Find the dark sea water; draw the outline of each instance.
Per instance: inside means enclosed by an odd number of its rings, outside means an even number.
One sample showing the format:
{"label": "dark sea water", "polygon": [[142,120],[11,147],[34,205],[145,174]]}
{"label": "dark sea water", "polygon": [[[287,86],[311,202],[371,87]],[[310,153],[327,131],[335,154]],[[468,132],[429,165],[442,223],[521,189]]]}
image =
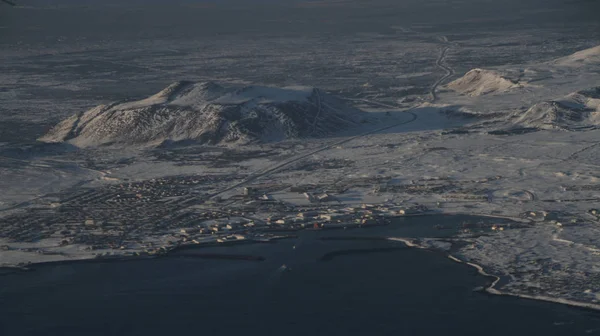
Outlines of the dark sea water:
{"label": "dark sea water", "polygon": [[[439,253],[407,248],[401,243],[377,239],[387,229],[379,228],[373,231],[304,231],[294,238],[280,240],[276,242],[182,250],[163,258],[137,261],[73,263],[41,266],[30,272],[0,276],[0,335],[321,335],[593,335],[600,332],[600,314],[556,304],[489,295],[472,290],[490,283],[490,279],[478,276],[473,268],[453,262]],[[264,260],[214,259],[223,254],[260,257]],[[388,232],[395,234],[417,228],[406,223],[405,229]]]}

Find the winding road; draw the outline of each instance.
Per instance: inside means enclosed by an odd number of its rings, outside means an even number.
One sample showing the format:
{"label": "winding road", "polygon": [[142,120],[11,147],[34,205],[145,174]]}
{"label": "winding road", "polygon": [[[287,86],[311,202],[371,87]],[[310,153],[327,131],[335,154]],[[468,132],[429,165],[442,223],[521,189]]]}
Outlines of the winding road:
{"label": "winding road", "polygon": [[[454,70],[444,64],[447,54],[448,50],[450,49],[450,45],[446,45],[441,48],[440,53],[435,63],[437,67],[438,67],[445,71],[445,75],[436,81],[431,87],[430,92],[431,98],[431,102],[437,101],[438,97],[436,92],[439,85],[445,81],[445,80],[454,75]],[[446,37],[441,38],[444,43],[449,43]]]}

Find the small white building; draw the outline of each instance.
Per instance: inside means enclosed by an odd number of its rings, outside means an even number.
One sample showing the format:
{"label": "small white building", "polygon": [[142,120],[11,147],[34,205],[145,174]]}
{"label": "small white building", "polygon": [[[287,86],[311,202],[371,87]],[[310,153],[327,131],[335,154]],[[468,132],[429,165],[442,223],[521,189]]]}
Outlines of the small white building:
{"label": "small white building", "polygon": [[256,193],[256,189],[252,187],[244,187],[243,192],[244,196],[252,196]]}
{"label": "small white building", "polygon": [[311,194],[306,192],[304,193],[303,194],[308,201],[312,203],[319,201]]}
{"label": "small white building", "polygon": [[297,217],[304,218],[313,218],[318,216],[319,214],[319,212],[315,211],[308,211],[304,212],[301,212],[297,214]]}
{"label": "small white building", "polygon": [[328,202],[335,201],[335,197],[329,194],[325,193],[320,195],[317,198],[319,202]]}
{"label": "small white building", "polygon": [[264,194],[258,198],[261,200],[266,201],[273,200],[273,199],[270,195]]}

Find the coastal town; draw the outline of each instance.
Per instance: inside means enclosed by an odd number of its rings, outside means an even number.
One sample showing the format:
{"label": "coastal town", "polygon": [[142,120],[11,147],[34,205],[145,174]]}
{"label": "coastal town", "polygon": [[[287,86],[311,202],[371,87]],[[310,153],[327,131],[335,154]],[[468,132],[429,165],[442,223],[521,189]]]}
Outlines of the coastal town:
{"label": "coastal town", "polygon": [[[420,193],[456,189],[456,184],[443,186],[439,180],[430,180],[417,185],[406,186],[390,185],[388,179],[353,179],[345,183],[296,185],[267,183],[256,183],[234,189],[229,195],[219,195],[214,191],[218,186],[239,181],[245,176],[223,175],[181,175],[131,182],[110,183],[96,188],[84,188],[46,195],[28,207],[26,212],[19,212],[1,219],[0,236],[3,240],[2,250],[32,252],[39,254],[62,254],[75,249],[95,258],[144,256],[162,254],[183,246],[229,243],[252,240],[264,240],[302,230],[318,230],[364,228],[392,224],[396,218],[439,214],[440,202],[433,207],[417,203],[396,202],[349,204],[342,202],[344,192],[351,187],[376,185],[374,192],[385,190]],[[488,231],[503,230],[498,224],[487,224],[464,223],[456,232],[467,235],[474,228]],[[35,243],[41,241],[56,241],[58,246],[36,247]],[[283,195],[295,195],[299,202],[285,201]],[[465,197],[475,200],[482,197],[474,195]],[[438,223],[436,229],[444,229]]]}

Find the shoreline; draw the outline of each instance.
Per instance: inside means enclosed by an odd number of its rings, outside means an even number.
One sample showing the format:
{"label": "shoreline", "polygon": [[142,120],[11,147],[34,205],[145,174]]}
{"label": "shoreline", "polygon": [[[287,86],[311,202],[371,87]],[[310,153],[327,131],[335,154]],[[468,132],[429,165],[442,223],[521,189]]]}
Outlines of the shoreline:
{"label": "shoreline", "polygon": [[[492,278],[494,279],[492,283],[484,289],[484,292],[492,295],[516,297],[518,298],[532,300],[548,302],[557,304],[561,304],[573,307],[580,308],[592,311],[596,313],[600,312],[600,304],[588,303],[561,298],[556,298],[540,295],[533,295],[512,293],[496,289],[495,287],[501,279],[501,277],[488,273],[485,270],[482,266],[471,262],[462,260],[449,253],[445,253],[447,258],[459,264],[464,264],[476,269],[479,274],[485,277]],[[387,240],[403,242],[407,247],[442,252],[439,250],[431,249],[414,243],[411,238],[397,237],[388,237]]]}
{"label": "shoreline", "polygon": [[[495,288],[502,278],[486,272],[482,266],[468,261],[462,260],[448,252],[418,244],[419,238],[393,237],[371,237],[370,239],[378,239],[401,242],[408,248],[415,248],[442,253],[449,259],[457,263],[464,264],[476,269],[478,274],[493,279],[492,283],[486,286],[482,291],[491,295],[508,296],[525,299],[561,304],[592,311],[596,313],[600,312],[600,304],[582,302],[561,298],[556,298],[540,295],[517,294],[499,290]],[[173,257],[186,257],[186,255],[171,255],[171,252],[222,245],[221,244],[206,244],[177,246],[161,254],[149,255],[117,255],[109,257],[83,258],[70,258],[62,260],[34,262],[22,266],[16,265],[0,265],[0,277],[25,272],[33,271],[38,267],[44,267],[56,265],[63,265],[81,263],[101,263],[124,262]],[[413,214],[397,217],[402,217],[458,215],[475,216],[501,219],[524,223],[530,223],[530,221],[520,218],[492,215],[443,212],[445,213],[431,213]],[[231,259],[260,261],[261,257],[249,256],[221,254],[215,254],[193,256],[197,258]],[[251,244],[256,243],[273,243],[283,237],[278,237],[267,241],[250,239],[242,241],[230,242],[224,245]],[[332,238],[322,237],[324,241]],[[338,229],[332,227],[325,230]]]}
{"label": "shoreline", "polygon": [[[169,246],[166,253],[177,250],[193,249],[202,247],[223,246],[231,244],[250,243],[271,243],[277,239],[293,237],[295,232],[318,230],[322,231],[377,227],[392,225],[391,223],[366,225],[353,223],[344,223],[340,224],[328,225],[318,229],[313,229],[312,227],[294,228],[283,228],[275,226],[269,227],[259,227],[255,229],[257,233],[268,233],[273,234],[282,233],[284,236],[277,236],[268,238],[268,240],[262,240],[255,238],[248,238],[242,241],[230,241],[217,243],[215,241],[203,242],[199,244],[185,244]],[[101,261],[113,259],[133,259],[141,257],[152,257],[160,254],[143,254],[138,256],[126,254],[127,252],[134,253],[139,253],[143,251],[135,250],[112,250],[115,254],[105,257],[94,256],[90,254],[83,253],[75,254],[62,254],[63,258],[47,261],[26,261],[21,265],[17,263],[0,263],[0,270],[5,269],[26,269],[37,265],[55,263],[59,264],[72,262],[85,261]],[[525,224],[531,223],[531,221],[516,217],[502,216],[487,214],[476,214],[461,212],[437,212],[429,211],[427,212],[410,214],[387,217],[387,220],[421,217],[434,217],[459,216],[493,218]],[[229,234],[234,234],[237,232],[233,231]],[[0,256],[4,252],[0,250]]]}
{"label": "shoreline", "polygon": [[484,276],[494,278],[494,280],[491,285],[487,286],[484,291],[489,294],[494,295],[515,297],[524,299],[548,302],[566,305],[579,308],[590,310],[597,313],[600,312],[600,304],[588,303],[566,299],[560,298],[556,298],[540,295],[517,294],[499,290],[494,288],[501,279],[500,277],[486,272],[482,266],[474,263],[462,260],[448,253],[448,258],[460,264],[465,264],[474,268],[478,271],[479,274]]}

